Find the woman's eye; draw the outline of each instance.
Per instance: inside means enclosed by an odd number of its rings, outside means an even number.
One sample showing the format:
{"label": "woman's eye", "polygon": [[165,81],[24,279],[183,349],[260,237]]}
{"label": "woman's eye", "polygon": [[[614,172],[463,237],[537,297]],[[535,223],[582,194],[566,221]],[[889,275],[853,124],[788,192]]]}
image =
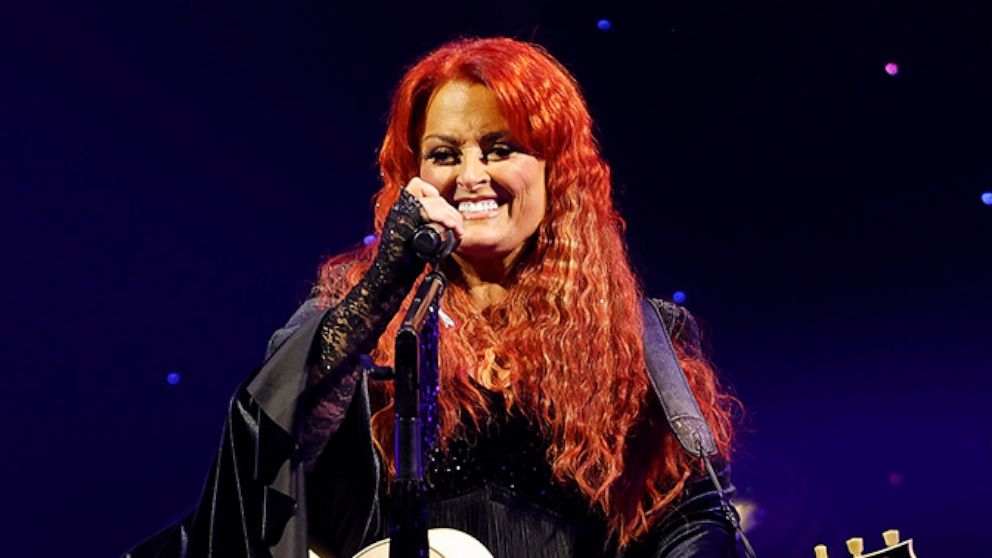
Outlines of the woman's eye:
{"label": "woman's eye", "polygon": [[487,162],[498,161],[508,159],[517,149],[511,145],[505,144],[495,144],[486,154],[486,158]]}
{"label": "woman's eye", "polygon": [[449,148],[437,148],[428,153],[425,158],[426,159],[440,165],[458,164],[460,156],[458,152]]}

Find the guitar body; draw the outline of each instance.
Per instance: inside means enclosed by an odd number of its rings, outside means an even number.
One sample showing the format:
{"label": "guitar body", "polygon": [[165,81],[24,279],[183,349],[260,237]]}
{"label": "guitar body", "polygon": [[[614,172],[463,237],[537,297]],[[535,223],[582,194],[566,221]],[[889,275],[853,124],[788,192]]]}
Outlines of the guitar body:
{"label": "guitar body", "polygon": [[[494,558],[488,550],[482,543],[470,535],[459,530],[447,528],[428,529],[429,558]],[[359,551],[354,558],[389,558],[390,544],[388,539],[377,542]],[[315,552],[310,549],[310,558],[322,558]]]}

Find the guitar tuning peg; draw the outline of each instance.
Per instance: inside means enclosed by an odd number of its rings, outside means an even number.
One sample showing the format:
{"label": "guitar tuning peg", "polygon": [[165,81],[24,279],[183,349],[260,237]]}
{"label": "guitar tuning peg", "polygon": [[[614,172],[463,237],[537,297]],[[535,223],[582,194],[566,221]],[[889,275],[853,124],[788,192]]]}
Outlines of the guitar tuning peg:
{"label": "guitar tuning peg", "polygon": [[847,539],[846,544],[848,549],[852,556],[855,558],[862,556],[864,548],[863,538],[858,537]]}
{"label": "guitar tuning peg", "polygon": [[822,544],[814,546],[815,558],[828,558],[827,547]]}
{"label": "guitar tuning peg", "polygon": [[885,543],[888,547],[894,546],[900,542],[900,535],[899,531],[895,529],[891,529],[883,532],[882,536]]}

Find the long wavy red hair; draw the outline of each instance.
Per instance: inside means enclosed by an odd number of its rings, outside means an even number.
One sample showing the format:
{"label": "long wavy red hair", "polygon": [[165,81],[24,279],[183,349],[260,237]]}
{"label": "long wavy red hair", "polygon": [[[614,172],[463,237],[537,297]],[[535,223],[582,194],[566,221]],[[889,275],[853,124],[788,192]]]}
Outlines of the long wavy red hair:
{"label": "long wavy red hair", "polygon": [[[578,85],[568,71],[540,46],[505,38],[455,40],[436,49],[407,71],[394,94],[388,126],[379,156],[383,185],[375,197],[375,230],[380,233],[387,213],[405,184],[419,173],[419,138],[430,95],[445,81],[460,79],[481,83],[493,92],[516,140],[528,151],[546,161],[547,213],[509,277],[508,296],[479,315],[456,269],[449,269],[450,284],[441,307],[456,324],[441,331],[440,352],[439,430],[443,444],[462,429],[476,427],[489,411],[482,388],[501,393],[506,404],[530,419],[550,443],[547,456],[557,480],[575,485],[606,517],[622,548],[642,535],[679,494],[698,464],[682,451],[650,394],[641,342],[640,286],[630,267],[623,239],[624,222],[613,207],[610,169],[601,157],[592,133],[592,121]],[[724,458],[729,456],[732,435],[731,398],[719,389],[713,370],[699,352],[679,345],[679,357]],[[358,281],[370,264],[377,247],[373,246],[332,258],[322,265],[317,292],[334,300]],[[392,410],[389,387],[374,395],[373,436],[391,468]],[[372,354],[377,362],[391,363],[398,318],[393,320]]]}

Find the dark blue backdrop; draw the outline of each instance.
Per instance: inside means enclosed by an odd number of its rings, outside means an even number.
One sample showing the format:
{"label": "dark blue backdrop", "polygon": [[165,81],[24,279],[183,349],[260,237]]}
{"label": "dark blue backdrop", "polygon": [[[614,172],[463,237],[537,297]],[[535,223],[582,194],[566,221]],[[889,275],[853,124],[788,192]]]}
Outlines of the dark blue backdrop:
{"label": "dark blue backdrop", "polygon": [[[860,534],[875,548],[882,530],[893,526],[916,538],[920,556],[982,555],[980,523],[989,502],[990,424],[985,405],[991,354],[992,208],[980,203],[981,192],[992,190],[992,87],[989,80],[992,22],[987,2],[738,2],[674,0],[645,7],[623,2],[506,1],[492,5],[456,3],[194,2],[160,1],[9,5],[0,16],[0,162],[5,314],[2,454],[4,555],[112,556],[178,516],[194,502],[218,440],[227,397],[259,360],[268,336],[305,296],[320,258],[358,243],[370,228],[369,198],[377,186],[374,161],[391,87],[412,59],[456,34],[504,34],[541,41],[574,71],[586,90],[629,224],[629,245],[649,293],[665,296],[684,289],[688,305],[706,324],[715,360],[749,409],[736,466],[736,484],[763,511],[752,536],[762,556],[810,556],[813,543],[827,542],[839,556],[844,537]],[[882,71],[889,60],[901,65],[896,77]],[[599,18],[612,20],[609,32],[596,28]]]}

